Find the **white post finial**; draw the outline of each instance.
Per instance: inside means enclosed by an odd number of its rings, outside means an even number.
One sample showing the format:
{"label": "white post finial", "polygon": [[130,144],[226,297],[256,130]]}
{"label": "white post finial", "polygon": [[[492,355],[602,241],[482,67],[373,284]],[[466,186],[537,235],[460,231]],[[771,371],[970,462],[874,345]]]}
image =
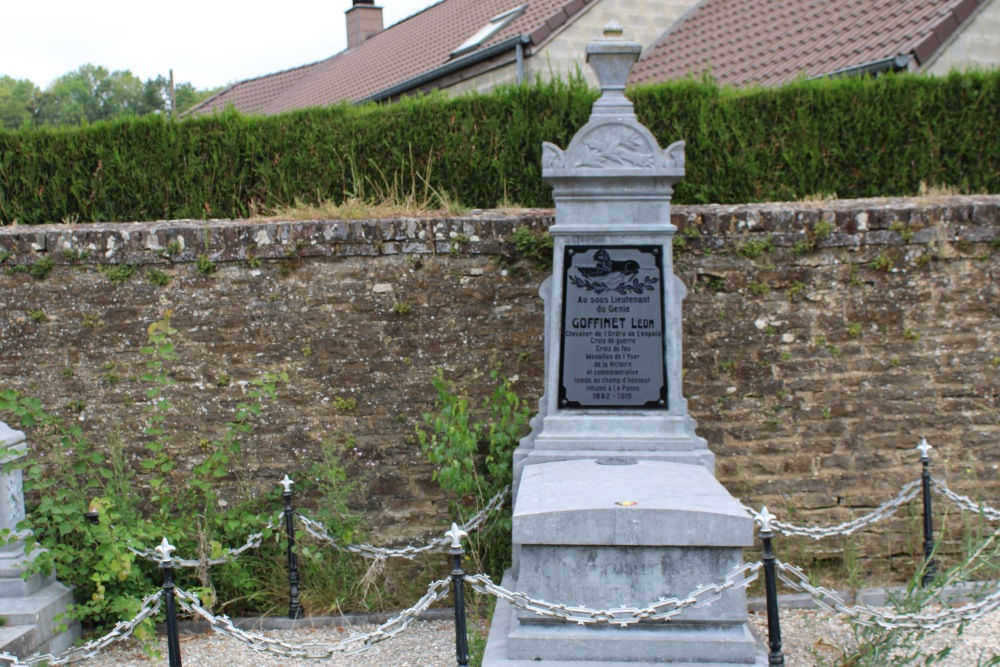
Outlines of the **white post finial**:
{"label": "white post finial", "polygon": [[920,443],[914,448],[921,452],[921,459],[929,459],[929,451],[934,448],[926,442],[926,438],[922,437]]}
{"label": "white post finial", "polygon": [[461,539],[468,536],[467,532],[461,529],[457,524],[453,522],[450,530],[445,533],[446,537],[451,537],[451,548],[455,549],[462,548]]}
{"label": "white post finial", "polygon": [[176,550],[176,547],[172,546],[164,536],[160,545],[154,548],[154,552],[158,555],[160,563],[166,563],[172,561],[171,553]]}
{"label": "white post finial", "polygon": [[294,481],[289,478],[287,474],[285,474],[283,479],[279,482],[284,488],[284,493],[291,493],[291,488],[294,483]]}
{"label": "white post finial", "polygon": [[754,518],[755,523],[759,525],[762,531],[771,531],[772,529],[771,524],[777,517],[769,512],[766,506],[762,506],[761,511]]}

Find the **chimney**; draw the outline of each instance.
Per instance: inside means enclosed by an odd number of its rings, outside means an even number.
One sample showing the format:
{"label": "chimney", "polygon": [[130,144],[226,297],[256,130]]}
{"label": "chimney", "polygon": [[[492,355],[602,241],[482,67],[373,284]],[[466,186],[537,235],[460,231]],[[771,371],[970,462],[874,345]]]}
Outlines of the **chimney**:
{"label": "chimney", "polygon": [[375,0],[353,0],[353,5],[346,13],[347,41],[348,49],[355,48],[374,35],[383,30],[383,21],[382,8],[374,5]]}

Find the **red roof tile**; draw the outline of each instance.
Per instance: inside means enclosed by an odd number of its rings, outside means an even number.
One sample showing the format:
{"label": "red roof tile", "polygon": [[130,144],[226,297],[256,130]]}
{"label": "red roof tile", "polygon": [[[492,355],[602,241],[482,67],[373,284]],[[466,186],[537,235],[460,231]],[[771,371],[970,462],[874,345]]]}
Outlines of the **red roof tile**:
{"label": "red roof tile", "polygon": [[454,50],[488,23],[494,17],[523,5],[525,9],[521,15],[481,45],[473,54],[521,35],[530,35],[531,42],[537,45],[594,0],[442,0],[421,12],[374,35],[358,46],[314,64],[237,83],[191,111],[195,114],[209,112],[231,104],[240,111],[271,114],[294,109],[334,104],[343,101],[362,101],[449,64]]}
{"label": "red roof tile", "polygon": [[660,81],[708,72],[720,83],[739,86],[754,84],[777,85],[802,75],[817,76],[904,54],[914,54],[918,63],[926,62],[974,10],[976,6],[990,0],[704,0],[644,55],[633,70],[630,80],[632,84]]}

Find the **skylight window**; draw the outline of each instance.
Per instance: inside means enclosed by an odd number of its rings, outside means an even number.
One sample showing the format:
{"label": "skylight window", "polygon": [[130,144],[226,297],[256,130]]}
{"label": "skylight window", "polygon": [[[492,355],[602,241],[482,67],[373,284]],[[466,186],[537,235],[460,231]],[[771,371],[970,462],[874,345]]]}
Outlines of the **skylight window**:
{"label": "skylight window", "polygon": [[452,52],[452,57],[456,57],[475,50],[480,46],[491,38],[517,18],[523,13],[527,5],[520,6],[498,15],[490,19],[489,23],[482,28]]}

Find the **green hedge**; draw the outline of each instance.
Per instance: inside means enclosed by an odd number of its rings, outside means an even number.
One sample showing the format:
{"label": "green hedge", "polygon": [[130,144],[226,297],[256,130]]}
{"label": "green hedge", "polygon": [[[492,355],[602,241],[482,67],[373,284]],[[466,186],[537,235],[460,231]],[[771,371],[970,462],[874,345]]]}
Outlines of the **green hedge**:
{"label": "green hedge", "polygon": [[[0,222],[27,224],[73,220],[84,222],[244,216],[295,201],[342,200],[353,195],[371,200],[437,191],[468,207],[493,207],[502,202],[551,207],[550,189],[541,181],[541,142],[550,141],[563,147],[585,122],[597,93],[579,81],[501,88],[493,93],[450,98],[438,94],[381,106],[320,108],[268,117],[244,116],[235,113],[171,122],[159,117],[136,118],[72,129],[0,131]],[[688,80],[631,90],[640,120],[651,128],[663,146],[681,138],[687,142],[687,175],[674,196],[677,203],[736,203],[796,199],[815,194],[834,194],[843,198],[916,194],[921,182],[975,192],[1000,192],[1000,72],[955,74],[942,78],[909,75],[797,82],[780,88],[745,91],[721,89],[710,82]]]}

